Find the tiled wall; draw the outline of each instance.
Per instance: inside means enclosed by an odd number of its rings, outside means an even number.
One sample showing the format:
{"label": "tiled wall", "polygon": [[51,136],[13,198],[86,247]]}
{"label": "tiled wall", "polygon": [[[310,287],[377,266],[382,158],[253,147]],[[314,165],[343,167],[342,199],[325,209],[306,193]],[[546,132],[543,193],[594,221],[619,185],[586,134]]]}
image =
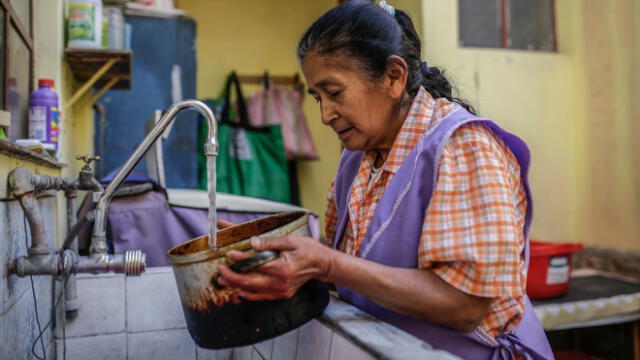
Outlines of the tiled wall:
{"label": "tiled wall", "polygon": [[[128,359],[143,360],[148,359],[161,360],[165,359],[232,360],[320,360],[339,359],[360,360],[384,357],[390,359],[397,358],[393,354],[406,355],[408,351],[414,354],[437,354],[431,350],[429,345],[388,325],[370,326],[366,322],[372,323],[371,319],[353,318],[356,308],[333,300],[326,313],[345,319],[356,328],[351,335],[330,324],[327,316],[311,321],[304,326],[271,340],[251,346],[217,351],[198,348],[188,334],[173,275],[170,267],[149,268],[141,277],[127,277],[112,274],[100,275],[78,275],[77,285],[80,307],[77,318],[66,321],[64,341],[62,337],[62,326],[57,326],[55,331],[57,359],[64,359],[66,350],[66,359]],[[371,344],[381,344],[382,348],[378,349],[360,345],[353,338],[357,335],[367,336]],[[366,330],[379,329],[378,333],[385,333],[383,340],[368,335]],[[441,357],[436,356],[431,358],[452,359],[447,356]],[[391,353],[381,356],[379,351]],[[404,350],[398,351],[397,346],[402,346]],[[58,325],[63,323],[60,315]],[[366,345],[367,339],[359,342]]]}
{"label": "tiled wall", "polygon": [[[0,360],[31,359],[32,345],[36,339],[38,332],[33,294],[29,277],[20,278],[7,272],[10,261],[20,256],[26,255],[27,242],[30,237],[28,227],[25,234],[24,213],[16,200],[5,200],[0,202],[0,354]],[[34,276],[33,281],[38,307],[39,320],[42,327],[51,319],[52,297],[52,276]],[[42,196],[38,201],[41,212],[45,221],[45,231],[49,245],[53,246],[55,230],[55,198],[51,196]],[[55,348],[52,343],[51,326],[44,332],[43,341],[47,358],[51,358]],[[44,357],[42,345],[39,341],[35,349],[37,356]]]}
{"label": "tiled wall", "polygon": [[[77,274],[77,290],[80,307],[75,318],[67,320],[64,314],[64,298],[57,308],[57,316],[45,332],[43,339],[47,359],[98,360],[102,359],[157,360],[168,359],[247,360],[344,359],[355,360],[380,358],[401,359],[420,357],[434,359],[452,359],[449,355],[433,351],[429,345],[387,324],[374,319],[345,303],[333,299],[322,317],[279,337],[252,346],[216,351],[198,348],[188,334],[171,267],[149,268],[142,277],[126,277],[116,274]],[[32,359],[32,346],[38,333],[30,279],[6,274],[9,261],[25,254],[27,248],[24,225],[24,215],[17,201],[0,201],[0,220],[3,226],[0,238],[0,360]],[[41,326],[45,326],[53,314],[52,303],[60,294],[62,282],[52,280],[52,276],[33,276]],[[55,234],[55,197],[43,197],[38,201],[45,220],[46,234]],[[39,357],[45,358],[39,341],[34,349]],[[53,235],[48,235],[49,244],[53,247]]]}
{"label": "tiled wall", "polygon": [[[100,275],[78,275],[77,286],[80,305],[77,318],[66,321],[64,342],[61,325],[55,329],[57,359],[63,359],[66,347],[66,359],[152,359],[156,360],[169,359],[243,360],[296,359],[320,359],[339,358],[348,353],[353,360],[374,358],[316,319],[301,328],[274,339],[253,346],[215,351],[198,348],[188,334],[171,269],[167,267],[151,268],[141,277],[126,277],[114,274]],[[62,311],[57,324],[62,324]]]}

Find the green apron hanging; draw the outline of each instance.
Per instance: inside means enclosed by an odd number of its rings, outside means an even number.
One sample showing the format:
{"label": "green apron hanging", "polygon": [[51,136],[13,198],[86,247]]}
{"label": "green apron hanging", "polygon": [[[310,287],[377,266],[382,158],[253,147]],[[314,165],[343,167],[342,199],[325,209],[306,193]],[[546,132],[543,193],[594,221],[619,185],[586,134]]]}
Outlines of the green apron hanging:
{"label": "green apron hanging", "polygon": [[[289,180],[284,146],[279,125],[272,125],[256,127],[250,125],[245,101],[236,75],[233,71],[229,76],[222,94],[218,99],[204,101],[214,112],[218,121],[218,133],[219,151],[216,163],[217,191],[226,193],[256,197],[289,203],[290,199]],[[203,155],[199,159],[200,179],[199,183],[201,189],[206,189],[206,165]],[[202,118],[199,133],[200,147],[204,144],[206,133],[206,124]],[[231,108],[231,86],[235,86],[237,101],[237,112]]]}

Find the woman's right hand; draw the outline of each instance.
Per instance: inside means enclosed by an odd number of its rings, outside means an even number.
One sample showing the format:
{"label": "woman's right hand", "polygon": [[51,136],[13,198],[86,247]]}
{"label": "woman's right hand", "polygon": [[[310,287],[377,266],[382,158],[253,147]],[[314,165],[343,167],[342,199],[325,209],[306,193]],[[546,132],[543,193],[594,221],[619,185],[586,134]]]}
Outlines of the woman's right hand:
{"label": "woman's right hand", "polygon": [[[217,265],[221,276],[218,280],[219,285],[241,288],[240,296],[248,300],[258,301],[265,300],[286,299],[291,298],[306,281],[314,277],[323,280],[328,272],[332,249],[309,237],[290,235],[286,235],[276,238],[265,238],[253,237],[251,241],[252,249],[258,252],[268,250],[278,250],[280,254],[278,258],[260,266],[250,273],[236,273],[224,264]],[[248,253],[232,250],[225,254],[231,261],[238,261],[249,257]]]}
{"label": "woman's right hand", "polygon": [[217,227],[219,230],[222,229],[236,225],[237,224],[224,220],[217,220]]}

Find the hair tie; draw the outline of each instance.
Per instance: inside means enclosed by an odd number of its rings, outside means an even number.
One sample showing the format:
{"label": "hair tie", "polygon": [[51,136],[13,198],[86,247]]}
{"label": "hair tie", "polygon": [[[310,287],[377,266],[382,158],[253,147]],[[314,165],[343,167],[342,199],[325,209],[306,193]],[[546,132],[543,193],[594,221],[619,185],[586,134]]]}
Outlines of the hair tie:
{"label": "hair tie", "polygon": [[423,74],[429,74],[431,71],[431,69],[428,64],[427,61],[422,61],[421,63],[420,72]]}
{"label": "hair tie", "polygon": [[395,16],[395,8],[392,6],[388,4],[386,0],[380,0],[378,4],[380,7],[390,15],[393,16]]}

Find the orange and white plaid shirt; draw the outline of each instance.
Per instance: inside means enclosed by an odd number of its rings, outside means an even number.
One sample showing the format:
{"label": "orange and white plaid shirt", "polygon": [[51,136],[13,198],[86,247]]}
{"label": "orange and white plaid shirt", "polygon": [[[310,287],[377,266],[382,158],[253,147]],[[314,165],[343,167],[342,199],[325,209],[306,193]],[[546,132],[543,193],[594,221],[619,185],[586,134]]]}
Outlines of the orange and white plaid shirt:
{"label": "orange and white plaid shirt", "polygon": [[[424,218],[419,248],[419,267],[432,271],[449,284],[468,294],[492,298],[490,310],[478,328],[495,337],[516,327],[524,312],[524,299],[526,279],[526,265],[521,255],[525,242],[523,230],[527,205],[526,194],[520,180],[520,166],[512,152],[487,126],[480,123],[469,123],[458,128],[445,145],[440,161],[437,182]],[[378,176],[371,177],[375,155],[373,151],[365,153],[354,181],[348,202],[349,218],[339,249],[357,257],[369,225],[386,187],[423,134],[435,126],[456,104],[443,98],[434,99],[421,87],[395,140],[389,155]],[[333,183],[329,191],[326,215],[326,237],[331,245],[335,237],[337,217]]]}

